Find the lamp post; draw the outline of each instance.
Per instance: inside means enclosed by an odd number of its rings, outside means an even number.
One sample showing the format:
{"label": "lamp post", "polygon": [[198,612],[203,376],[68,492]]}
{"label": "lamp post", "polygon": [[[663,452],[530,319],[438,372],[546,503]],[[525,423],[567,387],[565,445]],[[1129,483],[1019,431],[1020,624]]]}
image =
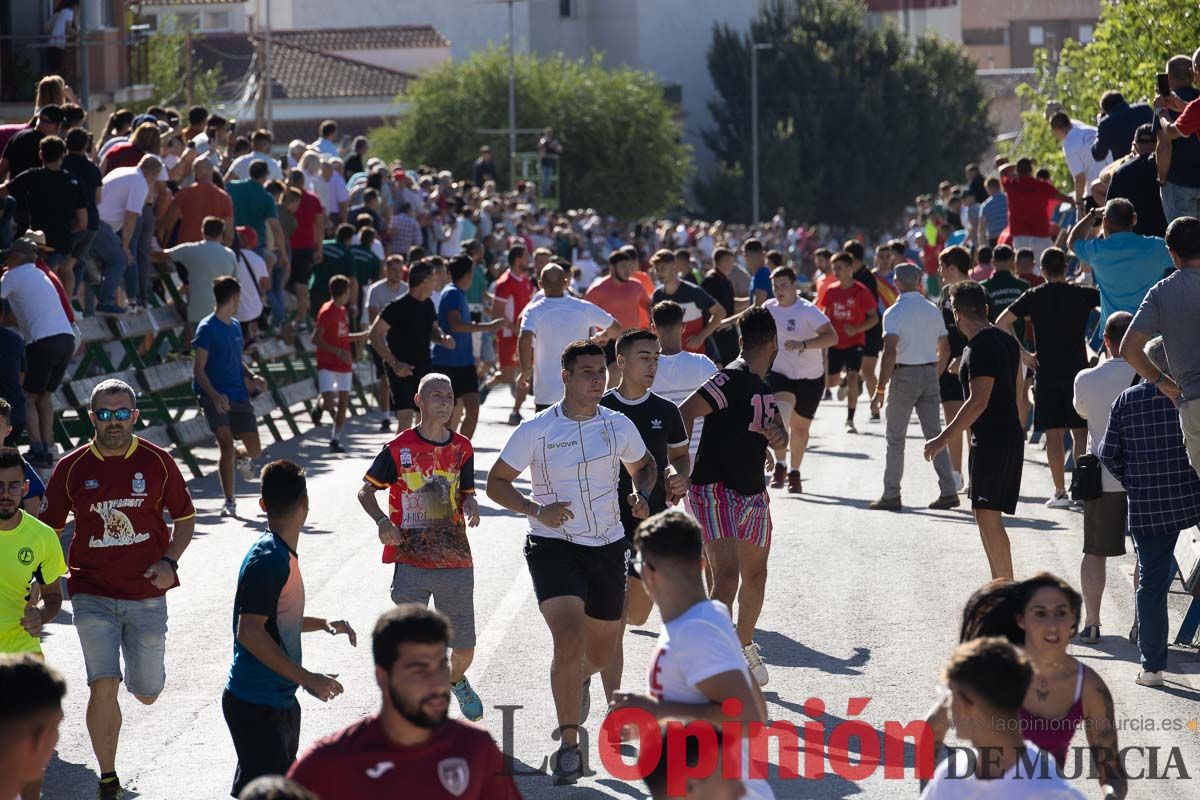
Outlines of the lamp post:
{"label": "lamp post", "polygon": [[752,43],[751,56],[751,105],[752,163],[752,225],[756,225],[759,220],[759,181],[759,124],[758,101],[758,51],[773,49],[773,45],[768,43]]}
{"label": "lamp post", "polygon": [[509,71],[508,104],[509,155],[510,175],[510,187],[515,190],[517,170],[516,161],[516,153],[517,149],[516,138],[515,60],[514,7],[514,0],[508,0],[508,27]]}

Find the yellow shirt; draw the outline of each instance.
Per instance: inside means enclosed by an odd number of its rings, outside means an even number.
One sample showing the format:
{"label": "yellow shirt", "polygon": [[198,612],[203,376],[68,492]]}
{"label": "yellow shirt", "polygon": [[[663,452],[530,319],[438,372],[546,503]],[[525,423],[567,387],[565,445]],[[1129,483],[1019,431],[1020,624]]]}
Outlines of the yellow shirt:
{"label": "yellow shirt", "polygon": [[53,584],[67,572],[61,545],[53,529],[23,511],[19,511],[20,521],[13,530],[0,530],[0,653],[41,653],[40,643],[19,624],[29,597],[31,580],[37,579],[43,586]]}

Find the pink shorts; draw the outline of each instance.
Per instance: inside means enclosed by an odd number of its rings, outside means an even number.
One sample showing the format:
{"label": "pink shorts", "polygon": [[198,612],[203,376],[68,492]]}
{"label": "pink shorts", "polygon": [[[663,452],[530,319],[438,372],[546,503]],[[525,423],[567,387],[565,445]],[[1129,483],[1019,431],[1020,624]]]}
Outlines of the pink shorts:
{"label": "pink shorts", "polygon": [[689,489],[688,499],[692,513],[696,517],[706,542],[724,538],[734,538],[769,549],[772,529],[767,491],[752,495],[744,495],[727,488],[721,483],[705,485],[694,485]]}

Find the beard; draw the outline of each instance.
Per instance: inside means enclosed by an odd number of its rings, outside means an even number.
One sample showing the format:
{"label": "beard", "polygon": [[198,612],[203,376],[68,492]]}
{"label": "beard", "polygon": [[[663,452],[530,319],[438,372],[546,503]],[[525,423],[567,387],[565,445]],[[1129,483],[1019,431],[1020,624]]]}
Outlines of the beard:
{"label": "beard", "polygon": [[448,716],[449,708],[448,702],[445,710],[435,717],[425,712],[422,707],[425,702],[434,699],[437,695],[428,696],[412,706],[408,705],[395,689],[389,686],[388,690],[391,703],[399,714],[412,724],[425,729],[433,729],[444,723]]}
{"label": "beard", "polygon": [[115,426],[101,430],[99,434],[99,438],[106,448],[113,449],[118,449],[127,448],[130,442],[132,434],[126,430],[123,426]]}
{"label": "beard", "polygon": [[20,505],[16,503],[12,503],[11,508],[6,504],[0,505],[0,521],[4,521],[6,522],[14,517],[20,509]]}

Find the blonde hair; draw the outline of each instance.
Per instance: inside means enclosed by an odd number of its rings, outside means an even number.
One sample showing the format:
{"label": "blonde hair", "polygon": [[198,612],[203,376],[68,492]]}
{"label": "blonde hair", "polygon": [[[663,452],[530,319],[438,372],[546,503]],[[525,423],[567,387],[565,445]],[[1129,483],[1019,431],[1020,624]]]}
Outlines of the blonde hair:
{"label": "blonde hair", "polygon": [[63,105],[65,101],[65,81],[60,75],[47,75],[37,82],[35,96],[35,108],[39,110],[48,105]]}
{"label": "blonde hair", "polygon": [[157,155],[161,150],[161,135],[156,123],[150,122],[144,122],[135,129],[130,139],[132,144],[145,152]]}

